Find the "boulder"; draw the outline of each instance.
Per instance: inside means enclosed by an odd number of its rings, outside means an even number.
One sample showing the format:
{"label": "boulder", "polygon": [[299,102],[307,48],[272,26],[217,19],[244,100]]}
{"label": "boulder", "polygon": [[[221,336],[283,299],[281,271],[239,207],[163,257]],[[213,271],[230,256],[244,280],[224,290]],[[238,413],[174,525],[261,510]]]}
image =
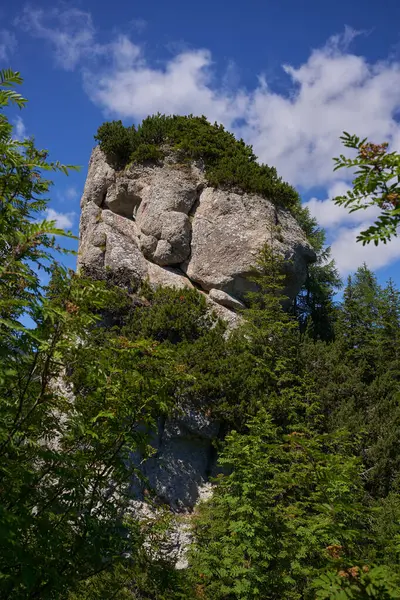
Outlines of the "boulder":
{"label": "boulder", "polygon": [[129,219],[134,219],[141,202],[141,197],[142,185],[135,180],[132,180],[126,177],[116,178],[115,182],[108,187],[104,202],[105,207],[118,214]]}
{"label": "boulder", "polygon": [[[255,289],[255,285],[249,278],[254,268],[260,249],[266,244],[273,244],[276,249],[285,259],[288,278],[286,294],[292,296],[296,294],[305,280],[307,272],[307,264],[315,260],[315,254],[294,217],[286,211],[278,208],[265,198],[252,194],[243,194],[207,187],[200,195],[198,206],[192,223],[191,256],[183,268],[188,277],[201,286],[204,290],[219,289],[243,301],[247,292]],[[276,232],[276,225],[280,225],[279,237]]]}
{"label": "boulder", "polygon": [[149,255],[148,258],[157,264],[162,265],[180,264],[188,258],[190,253],[191,226],[190,221],[187,215],[179,212],[172,211],[165,213],[162,217],[162,221],[160,238],[154,251],[153,256]]}
{"label": "boulder", "polygon": [[98,206],[101,206],[104,202],[109,187],[114,183],[116,176],[114,169],[108,164],[103,153],[99,147],[95,147],[90,158],[88,173],[81,202],[81,208],[88,202],[92,202]]}
{"label": "boulder", "polygon": [[246,308],[244,304],[232,296],[221,290],[216,289],[212,288],[209,293],[209,298],[215,302],[230,309],[235,310]]}
{"label": "boulder", "polygon": [[[315,260],[315,254],[294,216],[261,196],[230,190],[217,189],[206,186],[203,165],[199,164],[180,164],[177,157],[171,154],[160,164],[135,165],[117,173],[107,162],[98,146],[92,153],[82,203],[78,267],[88,267],[98,272],[102,269],[129,273],[129,277],[139,281],[147,278],[151,284],[160,285],[196,286],[199,290],[209,293],[209,301],[220,314],[227,314],[241,307],[248,291],[256,289],[251,277],[260,249],[266,244],[272,244],[285,260],[286,287],[285,296],[294,297],[306,279],[307,265]],[[237,322],[234,313],[226,321]]]}
{"label": "boulder", "polygon": [[[97,277],[109,277],[116,283],[133,288],[141,282],[148,281],[151,286],[196,287],[206,298],[210,309],[226,323],[226,336],[244,320],[237,310],[242,308],[246,293],[256,285],[249,279],[261,248],[269,243],[285,258],[286,294],[293,298],[306,279],[307,265],[315,259],[315,254],[294,217],[268,200],[257,195],[206,187],[203,164],[180,165],[176,156],[170,155],[162,163],[131,166],[118,173],[108,163],[99,148],[95,148],[90,161],[88,175],[81,204],[80,237],[78,267]],[[154,455],[143,463],[142,456],[132,456],[132,461],[139,466],[157,496],[171,507],[176,519],[169,536],[169,546],[162,555],[176,559],[178,569],[187,566],[186,549],[191,537],[185,518],[189,516],[204,492],[210,493],[209,477],[215,472],[216,459],[214,443],[220,434],[220,423],[196,407],[180,406],[170,418],[158,418],[158,429],[153,436]],[[132,481],[132,494],[135,514],[148,510],[142,481]]]}
{"label": "boulder", "polygon": [[187,288],[193,288],[193,286],[189,279],[180,271],[176,269],[168,267],[161,267],[148,261],[147,266],[148,269],[147,274],[148,280],[153,287],[163,286],[168,287],[174,287],[178,289]]}
{"label": "boulder", "polygon": [[160,421],[157,439],[154,443],[156,453],[143,464],[143,472],[157,496],[165,501],[177,512],[191,510],[195,505],[199,496],[199,488],[205,484],[208,480],[210,473],[214,468],[216,458],[213,443],[219,434],[220,423],[206,416],[203,412],[192,407],[186,407],[181,411],[177,411],[176,415],[164,421]]}

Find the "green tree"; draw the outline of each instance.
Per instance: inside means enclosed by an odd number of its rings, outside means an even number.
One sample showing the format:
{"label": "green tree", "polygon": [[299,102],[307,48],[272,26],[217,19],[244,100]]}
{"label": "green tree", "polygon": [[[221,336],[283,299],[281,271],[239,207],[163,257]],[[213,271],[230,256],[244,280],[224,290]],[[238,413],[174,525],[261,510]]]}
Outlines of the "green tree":
{"label": "green tree", "polygon": [[40,291],[39,271],[43,270],[48,272],[54,262],[54,251],[62,251],[56,240],[56,236],[65,235],[63,230],[56,229],[54,223],[42,218],[48,202],[43,196],[49,191],[51,183],[42,176],[45,171],[60,171],[67,173],[72,167],[66,167],[57,162],[47,162],[47,151],[36,149],[32,138],[20,141],[13,138],[13,128],[3,111],[12,103],[23,109],[26,102],[12,87],[23,83],[19,73],[6,70],[0,72],[0,257],[0,275],[1,297],[0,316],[2,320],[2,329],[4,336],[9,318],[17,326],[16,319],[26,312],[30,316]]}
{"label": "green tree", "polygon": [[[364,487],[365,475],[371,464],[370,453],[368,469],[364,467],[366,431],[375,431],[369,416],[374,396],[371,387],[378,375],[380,361],[368,362],[377,352],[381,330],[381,290],[366,267],[361,268],[346,289],[335,342],[325,343],[306,336],[301,342],[297,323],[282,308],[283,267],[273,251],[265,250],[259,261],[257,280],[260,290],[250,295],[250,307],[245,313],[246,324],[237,334],[236,351],[240,357],[236,369],[240,375],[235,379],[237,394],[247,393],[247,415],[252,414],[246,425],[228,434],[220,458],[221,474],[217,479],[214,497],[201,507],[195,522],[196,542],[192,551],[191,573],[198,597],[227,599],[270,598],[314,599],[319,584],[332,574],[355,572],[364,565],[378,579],[375,564],[386,564],[392,580],[396,582],[396,570],[390,566],[394,558],[384,555],[387,541],[393,533],[376,524],[376,516],[386,510],[375,508]],[[345,424],[350,428],[347,433],[341,430]],[[246,407],[240,403],[243,418]]]}
{"label": "green tree", "polygon": [[364,245],[373,241],[377,246],[380,241],[387,243],[392,236],[396,236],[400,220],[400,154],[394,151],[388,153],[388,143],[376,144],[368,142],[367,138],[361,139],[355,135],[345,132],[340,138],[346,148],[356,150],[357,154],[354,158],[348,158],[343,155],[335,159],[335,170],[342,168],[356,169],[352,187],[344,196],[339,196],[334,199],[336,204],[349,208],[350,212],[367,209],[369,207],[379,207],[380,213],[374,224],[359,234],[356,241],[361,241]]}
{"label": "green tree", "polygon": [[[283,264],[272,243],[260,255],[242,326],[227,336],[226,326],[210,313],[204,297],[195,290],[151,289],[146,285],[137,293],[65,271],[55,260],[62,232],[44,218],[50,184],[44,173],[69,168],[48,161],[47,152],[37,150],[33,140],[16,141],[4,111],[11,102],[23,108],[25,101],[13,88],[22,81],[19,74],[4,70],[0,75],[0,598],[13,600],[42,599],[95,600],[99,598],[150,600],[218,599],[223,600],[314,600],[318,598],[399,598],[400,513],[398,440],[400,435],[399,372],[400,295],[393,282],[382,288],[365,264],[348,281],[341,304],[333,302],[333,291],[339,283],[335,268],[324,248],[324,235],[307,211],[302,210],[292,189],[281,182],[272,168],[257,164],[252,149],[206,118],[154,116],[135,128],[126,128],[119,122],[103,125],[98,134],[101,146],[121,168],[130,160],[157,159],[171,146],[183,161],[204,156],[208,180],[214,185],[238,185],[274,198],[292,209],[318,254],[318,261],[310,269],[307,283],[292,312],[282,291],[285,284]],[[176,572],[168,560],[156,558],[169,519],[138,519],[132,506],[132,492],[146,486],[138,464],[155,453],[149,441],[159,419],[186,408],[194,406],[220,422],[220,465],[213,497],[191,516],[196,539],[188,572]],[[361,159],[375,161],[375,173],[385,174],[387,151],[358,141]],[[47,287],[41,285],[40,270],[52,276]],[[152,490],[145,498],[153,506]]]}
{"label": "green tree", "polygon": [[366,488],[374,497],[385,496],[389,491],[398,489],[399,470],[397,446],[400,433],[399,424],[398,334],[399,320],[399,295],[392,281],[384,288],[380,287],[373,273],[364,264],[348,281],[341,304],[337,306],[333,342],[316,344],[304,338],[301,348],[303,367],[307,373],[312,387],[320,402],[323,428],[332,432],[345,426],[358,440],[359,452],[365,465],[364,479]]}
{"label": "green tree", "polygon": [[300,292],[294,300],[293,311],[299,322],[301,331],[314,339],[331,340],[334,336],[334,324],[336,312],[334,298],[335,294],[343,285],[334,261],[331,257],[331,248],[326,246],[326,236],[324,230],[319,227],[316,220],[310,216],[308,209],[303,208],[298,217],[308,240],[312,245],[317,257],[316,261],[307,267],[307,278]]}
{"label": "green tree", "polygon": [[[14,141],[11,126],[3,112],[0,118],[0,356],[0,596],[9,599],[60,598],[97,573],[108,571],[126,563],[126,556],[137,554],[142,545],[142,533],[136,520],[126,521],[131,486],[140,475],[131,456],[139,451],[143,457],[152,452],[145,432],[154,426],[155,418],[168,410],[176,380],[183,376],[172,366],[172,356],[149,339],[129,340],[113,327],[107,327],[104,315],[107,311],[129,313],[131,298],[121,290],[68,273],[56,264],[57,237],[63,233],[50,222],[39,218],[49,202],[42,196],[49,191],[50,182],[43,178],[43,171],[69,170],[58,163],[47,163],[47,154],[35,148],[33,140]],[[0,106],[5,109],[11,101],[23,107],[24,101],[11,87],[22,82],[19,74],[6,71],[1,74]],[[41,268],[52,275],[49,286],[43,288],[38,275]]]}
{"label": "green tree", "polygon": [[315,582],[316,596],[316,600],[345,600],[349,599],[360,600],[392,600],[400,598],[399,578],[386,567],[376,567],[371,569],[355,566],[346,570],[342,570],[338,573],[332,572],[323,575]]}
{"label": "green tree", "polygon": [[136,127],[124,127],[121,121],[106,122],[100,126],[95,137],[103,151],[116,168],[123,169],[130,163],[162,160],[171,149],[180,161],[185,162],[199,159],[203,161],[208,182],[213,186],[238,186],[247,191],[261,194],[276,204],[287,208],[297,214],[302,207],[297,191],[278,176],[275,168],[264,164],[259,164],[251,146],[246,145],[242,139],[238,140],[220,124],[208,122],[205,116],[197,117],[191,115],[185,116],[175,115],[171,116],[156,114],[146,118]]}
{"label": "green tree", "polygon": [[356,271],[353,277],[349,276],[343,295],[343,309],[338,320],[337,330],[340,334],[348,356],[354,365],[362,366],[364,373],[365,380],[372,380],[376,373],[377,351],[381,302],[381,289],[377,282],[376,276],[364,265]]}
{"label": "green tree", "polygon": [[221,466],[230,474],[220,475],[214,497],[201,508],[195,523],[196,544],[192,556],[193,575],[205,598],[221,599],[296,599],[313,598],[312,583],[317,576],[329,567],[339,569],[352,566],[355,558],[368,561],[368,552],[373,548],[372,533],[368,525],[368,509],[363,503],[363,493],[358,460],[350,454],[344,438],[317,435],[300,427],[296,430],[282,429],[274,425],[265,408],[260,408],[258,415],[250,420],[246,434],[230,433],[220,460]]}

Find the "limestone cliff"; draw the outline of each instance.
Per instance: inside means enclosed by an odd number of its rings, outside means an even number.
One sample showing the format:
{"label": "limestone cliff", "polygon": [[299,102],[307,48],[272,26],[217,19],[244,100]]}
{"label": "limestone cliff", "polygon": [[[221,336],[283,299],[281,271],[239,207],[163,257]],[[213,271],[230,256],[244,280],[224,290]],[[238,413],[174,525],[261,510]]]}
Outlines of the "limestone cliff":
{"label": "limestone cliff", "polygon": [[[122,284],[135,286],[147,279],[151,285],[196,287],[205,294],[216,312],[232,326],[237,322],[237,309],[243,306],[246,293],[254,285],[248,279],[261,246],[273,240],[274,246],[286,259],[287,295],[294,296],[305,281],[308,263],[315,261],[315,255],[303,232],[293,216],[263,197],[236,189],[228,191],[207,186],[202,163],[182,164],[170,152],[161,164],[134,164],[121,171],[114,170],[108,163],[100,148],[96,147],[91,156],[88,175],[81,204],[80,241],[78,267],[97,278],[109,273]],[[216,459],[212,441],[219,435],[220,424],[210,420],[196,409],[186,407],[165,421],[160,419],[158,432],[154,434],[155,455],[142,468],[159,499],[167,503],[175,513],[186,513],[191,511],[202,492],[207,489],[207,482],[215,467]],[[169,556],[174,557],[179,567],[185,565],[184,550],[190,538],[187,528],[181,526],[177,524],[170,536]],[[141,492],[136,489],[134,502],[141,506]]]}
{"label": "limestone cliff", "polygon": [[274,246],[285,258],[287,281],[286,295],[293,297],[305,281],[307,264],[315,260],[315,255],[302,230],[292,215],[261,196],[241,192],[237,189],[228,191],[207,186],[202,163],[179,164],[174,155],[169,153],[162,163],[146,165],[134,164],[122,171],[115,171],[107,162],[100,148],[96,147],[91,156],[88,175],[81,204],[80,241],[78,265],[93,273],[108,270],[127,281],[140,282],[146,279],[153,285],[194,286],[208,294],[210,301],[234,310],[244,301],[246,292],[254,286],[248,278],[260,248],[273,239]]}

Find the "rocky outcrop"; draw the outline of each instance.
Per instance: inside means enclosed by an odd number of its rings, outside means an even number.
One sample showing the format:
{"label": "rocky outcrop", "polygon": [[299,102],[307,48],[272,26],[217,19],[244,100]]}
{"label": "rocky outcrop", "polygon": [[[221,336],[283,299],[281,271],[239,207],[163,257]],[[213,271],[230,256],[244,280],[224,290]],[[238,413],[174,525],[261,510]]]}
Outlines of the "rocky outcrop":
{"label": "rocky outcrop", "polygon": [[299,225],[291,214],[258,195],[207,187],[202,164],[180,164],[172,153],[160,165],[133,165],[119,173],[109,165],[100,149],[96,147],[91,156],[89,170],[81,205],[80,240],[78,267],[86,269],[91,273],[114,272],[133,283],[138,283],[146,279],[153,285],[168,285],[178,287],[195,286],[208,295],[211,303],[221,305],[225,310],[234,311],[242,306],[248,291],[255,287],[250,278],[258,253],[264,244],[272,242],[285,259],[287,282],[286,295],[293,297],[299,290],[306,277],[307,265],[316,258]]}
{"label": "rocky outcrop", "polygon": [[150,442],[154,450],[153,456],[144,463],[139,455],[131,458],[139,465],[146,481],[156,498],[156,502],[151,507],[146,500],[147,487],[143,487],[143,483],[132,488],[132,509],[135,514],[148,519],[155,519],[166,507],[173,515],[160,548],[159,555],[171,561],[177,569],[187,568],[187,552],[193,537],[190,524],[193,510],[200,501],[208,498],[212,493],[211,477],[215,477],[217,473],[217,458],[214,442],[219,437],[221,424],[197,408],[186,406],[167,419],[158,419],[158,429],[153,434]]}
{"label": "rocky outcrop", "polygon": [[165,502],[176,512],[183,512],[194,507],[198,499],[199,488],[207,482],[211,473],[215,468],[216,455],[213,446],[213,441],[218,437],[220,423],[207,417],[202,411],[187,407],[170,418],[160,421],[157,434],[151,444],[157,452],[144,464],[143,471],[151,487],[156,493],[158,498]]}
{"label": "rocky outcrop", "polygon": [[237,299],[232,296],[221,290],[212,288],[208,295],[209,299],[229,309],[234,310],[240,310],[245,308],[245,305]]}
{"label": "rocky outcrop", "polygon": [[[152,286],[196,287],[219,317],[226,321],[230,330],[240,322],[239,310],[243,308],[247,292],[255,287],[249,278],[261,248],[272,240],[275,248],[286,258],[286,294],[293,297],[304,283],[308,263],[316,258],[300,227],[292,215],[264,198],[253,194],[217,189],[207,186],[201,164],[180,164],[172,154],[160,165],[133,165],[119,173],[110,167],[98,147],[93,150],[81,206],[80,239],[78,267],[95,276],[103,277],[108,272],[125,285],[134,287],[147,279]],[[216,458],[213,443],[219,436],[220,425],[195,408],[180,408],[168,420],[160,419],[152,441],[154,455],[143,463],[140,456],[134,457],[159,501],[165,503],[176,515],[163,552],[175,561],[178,568],[186,565],[185,550],[190,540],[189,516],[198,499],[209,492],[209,476],[215,470]],[[144,500],[145,489],[132,489],[133,510],[147,518],[155,515]],[[278,235],[276,225],[280,225]]]}

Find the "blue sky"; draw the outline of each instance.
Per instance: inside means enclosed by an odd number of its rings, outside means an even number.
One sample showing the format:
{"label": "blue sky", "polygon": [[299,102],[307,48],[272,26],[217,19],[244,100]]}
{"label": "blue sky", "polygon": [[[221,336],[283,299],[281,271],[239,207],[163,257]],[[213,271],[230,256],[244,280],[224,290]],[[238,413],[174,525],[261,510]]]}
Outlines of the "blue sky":
{"label": "blue sky", "polygon": [[200,5],[181,0],[134,2],[124,0],[63,2],[43,1],[27,3],[18,0],[0,9],[0,64],[20,70],[24,78],[23,94],[30,100],[24,112],[11,114],[19,134],[35,134],[37,145],[49,149],[53,159],[82,166],[81,172],[68,177],[56,176],[49,216],[57,218],[60,225],[78,232],[80,198],[96,128],[106,119],[121,118],[127,123],[136,122],[152,112],[204,114],[212,120],[218,120],[253,145],[260,159],[275,166],[283,177],[298,188],[313,213],[327,230],[334,257],[344,277],[365,260],[382,281],[391,276],[400,284],[400,238],[385,246],[365,247],[355,243],[356,233],[375,216],[373,212],[348,215],[329,200],[350,185],[345,173],[332,173],[332,159],[340,150],[339,136],[344,129],[371,138],[373,142],[390,141],[394,149],[400,150],[400,2],[387,0],[383,10],[378,3],[359,0],[328,2],[318,0],[232,1],[204,0]]}

